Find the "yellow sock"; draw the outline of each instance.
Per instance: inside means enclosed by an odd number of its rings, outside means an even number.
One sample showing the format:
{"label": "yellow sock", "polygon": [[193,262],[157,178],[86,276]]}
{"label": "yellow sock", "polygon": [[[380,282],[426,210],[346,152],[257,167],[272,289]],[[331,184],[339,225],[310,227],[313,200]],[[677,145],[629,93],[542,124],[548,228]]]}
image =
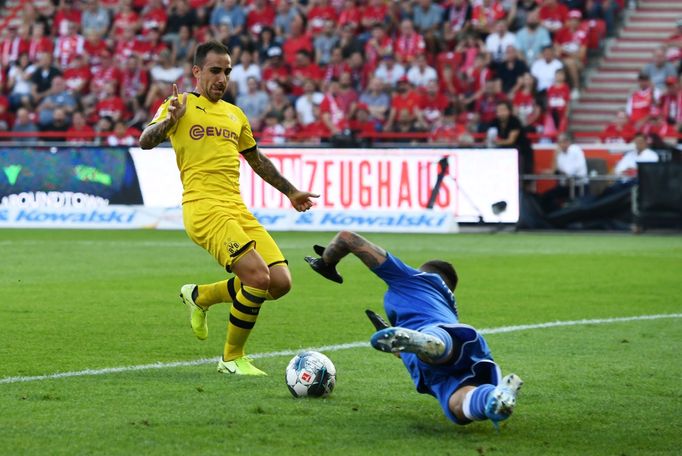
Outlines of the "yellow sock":
{"label": "yellow sock", "polygon": [[195,303],[201,307],[205,308],[211,305],[223,302],[229,302],[233,301],[228,292],[227,279],[216,283],[202,285],[198,285],[198,295],[195,301]]}
{"label": "yellow sock", "polygon": [[227,340],[224,349],[223,360],[228,361],[233,360],[244,355],[244,346],[257,319],[260,308],[266,297],[267,291],[252,287],[242,285],[238,290],[231,306],[227,332]]}

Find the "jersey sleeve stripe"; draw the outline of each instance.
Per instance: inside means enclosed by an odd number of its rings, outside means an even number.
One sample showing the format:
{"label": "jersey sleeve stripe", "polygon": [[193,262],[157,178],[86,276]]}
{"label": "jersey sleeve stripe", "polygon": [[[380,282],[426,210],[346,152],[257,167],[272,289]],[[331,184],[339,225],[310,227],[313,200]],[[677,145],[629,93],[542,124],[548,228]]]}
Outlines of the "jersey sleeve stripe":
{"label": "jersey sleeve stripe", "polygon": [[241,151],[240,150],[240,154],[244,155],[251,152],[256,150],[257,148],[257,144],[245,150]]}

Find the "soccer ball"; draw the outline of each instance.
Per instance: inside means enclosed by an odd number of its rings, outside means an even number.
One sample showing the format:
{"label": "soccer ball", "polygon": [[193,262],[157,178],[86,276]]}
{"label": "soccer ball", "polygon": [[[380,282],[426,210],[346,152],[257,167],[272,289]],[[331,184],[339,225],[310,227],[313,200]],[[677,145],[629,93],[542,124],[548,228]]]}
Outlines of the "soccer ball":
{"label": "soccer ball", "polygon": [[315,351],[306,351],[298,354],[289,362],[285,372],[285,379],[289,390],[294,397],[324,397],[330,394],[334,388],[336,379],[336,371],[335,367],[329,358],[323,354]]}

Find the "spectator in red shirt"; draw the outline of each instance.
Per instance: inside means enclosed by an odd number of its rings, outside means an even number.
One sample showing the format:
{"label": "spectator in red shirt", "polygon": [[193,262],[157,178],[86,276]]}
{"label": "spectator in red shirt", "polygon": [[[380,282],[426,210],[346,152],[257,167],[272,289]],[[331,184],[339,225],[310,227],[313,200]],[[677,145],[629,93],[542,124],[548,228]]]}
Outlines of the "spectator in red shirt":
{"label": "spectator in red shirt", "polygon": [[353,117],[359,97],[358,93],[352,85],[352,78],[350,72],[343,72],[338,80],[339,80],[339,88],[337,98],[339,105],[348,117]]}
{"label": "spectator in red shirt", "polygon": [[600,135],[601,141],[604,143],[630,143],[633,139],[636,133],[636,130],[630,122],[627,114],[623,109],[617,112],[615,120],[607,125]]}
{"label": "spectator in red shirt", "polygon": [[458,144],[463,136],[467,135],[467,129],[464,123],[458,123],[456,120],[456,110],[451,107],[445,110],[442,117],[435,126],[430,137],[429,141],[433,143],[448,144]]}
{"label": "spectator in red shirt", "polygon": [[384,24],[378,23],[372,27],[370,36],[365,45],[365,55],[366,63],[370,71],[374,71],[379,64],[382,56],[393,53],[393,40],[388,36]]}
{"label": "spectator in red shirt", "polygon": [[291,70],[291,78],[292,88],[291,93],[296,96],[303,94],[303,84],[308,78],[318,84],[324,76],[322,69],[319,66],[312,62],[311,53],[305,50],[299,50],[296,55],[296,60]]}
{"label": "spectator in red shirt", "polygon": [[340,85],[338,81],[333,80],[328,84],[328,89],[320,105],[321,118],[325,125],[332,135],[338,135],[349,129],[349,117],[346,112],[342,109],[340,95]]}
{"label": "spectator in red shirt", "polygon": [[348,71],[351,75],[352,85],[359,93],[365,88],[372,74],[373,74],[365,64],[364,58],[362,52],[353,52],[347,60],[348,64]]}
{"label": "spectator in red shirt", "polygon": [[663,139],[672,139],[674,143],[676,143],[678,133],[675,125],[670,125],[662,115],[661,110],[657,107],[653,107],[649,116],[649,117],[642,127],[640,131],[649,137],[655,135]]}
{"label": "spectator in red shirt", "polygon": [[123,30],[121,37],[116,42],[114,50],[115,60],[116,64],[120,67],[125,65],[126,59],[138,50],[138,38],[135,31],[131,28]]}
{"label": "spectator in red shirt", "polygon": [[103,93],[105,86],[114,83],[117,88],[122,79],[122,72],[114,62],[110,52],[106,51],[102,55],[101,65],[93,72],[91,88],[92,93],[98,95]]}
{"label": "spectator in red shirt", "polygon": [[0,32],[0,64],[5,68],[9,66],[11,62],[16,62],[19,57],[19,49],[14,44],[17,37],[17,29],[15,25],[11,25]]}
{"label": "spectator in red shirt", "polygon": [[507,14],[502,5],[498,0],[482,0],[482,2],[474,7],[472,13],[472,23],[473,27],[479,34],[484,35],[491,33],[495,22],[506,17]]}
{"label": "spectator in red shirt", "polygon": [[56,39],[55,49],[54,51],[55,63],[61,68],[67,68],[76,55],[81,55],[84,51],[84,38],[78,34],[79,27],[78,23],[68,22],[65,34]]}
{"label": "spectator in red shirt", "polygon": [[127,111],[123,99],[118,95],[115,83],[112,82],[105,85],[105,90],[103,98],[96,103],[95,110],[98,117],[106,117],[111,118],[114,122],[120,120],[127,120]]}
{"label": "spectator in red shirt", "polygon": [[334,7],[330,5],[329,0],[311,0],[307,11],[308,29],[308,33],[313,36],[315,36],[322,31],[325,22],[330,21],[335,25],[338,23],[338,15]]}
{"label": "spectator in red shirt", "polygon": [[136,112],[144,103],[149,84],[149,74],[145,68],[141,63],[139,56],[133,54],[128,59],[125,67],[122,73],[121,88],[120,93],[122,98],[129,103],[129,107],[132,112]]}
{"label": "spectator in red shirt", "polygon": [[548,88],[546,97],[547,101],[547,112],[551,117],[555,128],[558,132],[562,132],[566,131],[568,120],[568,111],[570,100],[570,89],[566,81],[566,76],[563,68],[556,71],[554,83]]}
{"label": "spectator in red shirt", "polygon": [[539,10],[539,14],[542,25],[553,33],[557,31],[563,27],[568,18],[569,12],[568,8],[557,0],[544,0]]}
{"label": "spectator in red shirt", "polygon": [[295,109],[291,104],[284,109],[281,124],[284,129],[284,136],[287,142],[293,142],[297,141],[301,129],[301,125],[298,119],[297,114]]}
{"label": "spectator in red shirt", "polygon": [[261,30],[265,27],[274,27],[275,14],[275,10],[268,0],[254,0],[248,13],[246,22],[247,30],[252,36],[257,37]]}
{"label": "spectator in red shirt", "polygon": [[265,115],[264,122],[264,126],[258,136],[258,142],[261,144],[283,144],[286,142],[285,133],[285,129],[281,124],[279,115],[274,112],[269,112]]}
{"label": "spectator in red shirt", "polygon": [[0,95],[0,131],[9,131],[12,126],[11,117],[9,111],[9,101],[7,97]]}
{"label": "spectator in red shirt", "polygon": [[663,117],[669,124],[674,125],[678,128],[682,126],[682,91],[679,87],[677,77],[671,76],[666,79],[666,92],[660,96],[659,105],[661,109],[661,113]]}
{"label": "spectator in red shirt", "polygon": [[329,137],[331,133],[322,119],[320,105],[318,104],[313,104],[313,115],[316,120],[303,126],[300,132],[300,136],[304,142],[319,144],[323,138],[325,139]]}
{"label": "spectator in red shirt", "polygon": [[112,133],[107,138],[107,144],[112,147],[119,146],[132,146],[136,145],[141,132],[135,128],[127,127],[126,123],[120,120],[115,122]]}
{"label": "spectator in red shirt", "polygon": [[282,47],[285,64],[292,66],[296,63],[297,53],[302,50],[307,51],[312,54],[313,48],[311,37],[304,33],[303,19],[298,14],[291,24],[291,33],[284,42]]}
{"label": "spectator in red shirt", "polygon": [[83,49],[93,73],[97,71],[101,64],[102,58],[107,55],[111,55],[111,51],[108,49],[107,44],[98,33],[93,31],[87,34],[84,44]]}
{"label": "spectator in red shirt", "polygon": [[73,144],[83,144],[93,142],[95,138],[94,135],[94,129],[86,123],[86,119],[82,112],[77,111],[72,114],[71,125],[66,131],[67,133],[66,137],[67,141]]}
{"label": "spectator in red shirt", "polygon": [[456,34],[465,33],[471,30],[472,14],[473,9],[469,0],[452,0],[443,4],[446,8],[445,15],[447,22],[445,26]]}
{"label": "spectator in red shirt", "polygon": [[395,122],[397,122],[398,116],[404,109],[408,115],[415,120],[420,127],[424,126],[423,116],[420,107],[421,98],[419,94],[411,88],[409,81],[405,75],[398,80],[396,89],[391,100],[391,106],[388,117],[385,124],[385,130],[392,130]]}
{"label": "spectator in red shirt", "polygon": [[341,49],[337,47],[332,50],[330,60],[328,64],[323,68],[323,81],[327,82],[333,79],[339,79],[342,73],[347,72],[351,72],[351,69],[349,65],[343,58]]}
{"label": "spectator in red shirt", "polygon": [[52,22],[52,36],[64,36],[68,34],[68,23],[74,23],[80,26],[81,20],[81,12],[78,7],[75,6],[73,1],[69,0],[60,1]]}
{"label": "spectator in red shirt", "polygon": [[408,19],[403,19],[400,25],[400,34],[394,41],[393,45],[395,54],[398,61],[405,64],[411,64],[416,56],[425,52],[425,43],[423,38],[415,29],[412,20]]}
{"label": "spectator in red shirt", "polygon": [[356,137],[365,137],[371,141],[371,135],[376,132],[376,123],[371,119],[367,105],[363,103],[358,103],[354,114],[350,121],[350,129]]}
{"label": "spectator in red shirt", "polygon": [[285,91],[289,92],[292,86],[291,79],[291,69],[284,61],[282,54],[282,49],[279,47],[271,47],[267,52],[268,57],[262,68],[262,78],[268,91],[272,91],[273,88],[278,85],[284,88]]}
{"label": "spectator in red shirt", "polygon": [[[19,55],[25,53],[29,53],[29,58],[31,57],[30,53],[31,33],[30,25],[26,24],[22,24],[18,29],[16,34],[10,33],[11,40],[9,42],[9,61],[5,62],[7,64],[15,62]],[[36,59],[31,59],[32,62],[36,62]],[[37,55],[33,56],[37,58]]]}
{"label": "spectator in red shirt", "polygon": [[361,24],[365,30],[369,30],[376,24],[384,25],[387,23],[388,13],[388,6],[384,0],[368,0],[367,5],[361,9],[362,13]]}
{"label": "spectator in red shirt", "polygon": [[652,107],[656,105],[658,101],[659,95],[657,91],[652,85],[649,76],[645,73],[640,73],[638,77],[639,89],[632,93],[628,99],[626,109],[629,119],[637,130],[644,124],[648,118]]}
{"label": "spectator in red shirt", "polygon": [[487,64],[487,58],[485,54],[480,54],[475,57],[473,67],[466,72],[467,80],[465,83],[465,91],[463,101],[466,105],[476,102],[483,94],[486,83],[493,78],[492,72]]}
{"label": "spectator in red shirt", "polygon": [[343,5],[339,14],[338,23],[338,27],[343,27],[349,25],[358,30],[360,26],[362,15],[361,8],[356,5],[356,0],[344,0]]}
{"label": "spectator in red shirt", "polygon": [[92,75],[89,67],[83,55],[79,54],[74,57],[68,68],[64,70],[63,75],[67,88],[73,93],[78,96],[82,95],[87,93]]}
{"label": "spectator in red shirt", "polygon": [[566,26],[557,32],[554,40],[557,47],[557,53],[560,57],[568,73],[573,89],[571,96],[575,99],[579,96],[580,84],[580,74],[583,68],[587,53],[587,33],[579,27],[582,15],[578,9],[570,11],[568,20]]}
{"label": "spectator in red shirt", "polygon": [[155,28],[163,32],[168,18],[168,15],[166,9],[163,4],[162,0],[149,0],[142,10],[141,12],[142,32],[144,35],[148,31]]}
{"label": "spectator in red shirt", "polygon": [[133,49],[134,53],[141,57],[142,61],[146,63],[150,62],[156,59],[162,52],[166,51],[171,52],[168,45],[161,38],[161,32],[159,28],[154,26],[148,30],[146,35],[144,37],[136,39]]}
{"label": "spectator in red shirt", "polygon": [[37,22],[32,25],[32,32],[28,48],[29,59],[34,63],[37,59],[37,55],[42,52],[46,52],[52,54],[54,50],[54,45],[53,40],[49,37],[45,36],[45,25],[41,22]]}
{"label": "spectator in red shirt", "polygon": [[526,73],[520,78],[521,86],[515,93],[512,101],[513,105],[513,113],[519,118],[527,132],[536,132],[542,124],[542,109],[537,100],[536,85],[536,81],[530,73]]}
{"label": "spectator in red shirt", "polygon": [[129,0],[122,0],[119,6],[118,11],[115,15],[114,14],[111,32],[112,36],[115,40],[120,40],[123,36],[125,30],[132,30],[135,34],[140,28],[141,22],[138,14],[133,10]]}
{"label": "spectator in red shirt", "polygon": [[450,105],[450,101],[445,93],[441,92],[439,89],[439,84],[436,79],[431,79],[426,85],[421,94],[419,106],[425,125],[426,130],[430,131],[440,124],[445,111]]}

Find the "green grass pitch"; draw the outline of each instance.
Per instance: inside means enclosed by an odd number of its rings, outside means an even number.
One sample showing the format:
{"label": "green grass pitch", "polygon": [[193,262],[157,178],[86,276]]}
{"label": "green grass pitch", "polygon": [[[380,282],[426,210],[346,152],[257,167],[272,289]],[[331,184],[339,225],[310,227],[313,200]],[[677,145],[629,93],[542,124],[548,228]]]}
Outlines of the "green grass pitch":
{"label": "green grass pitch", "polygon": [[[434,398],[416,393],[400,361],[365,346],[325,351],[338,368],[337,388],[329,398],[320,400],[292,399],[284,383],[284,369],[291,355],[274,352],[368,341],[372,331],[363,309],[382,311],[383,284],[353,258],[339,266],[346,282],[340,286],[315,275],[303,261],[313,243],[327,243],[332,233],[273,233],[290,262],[295,288],[282,301],[266,303],[247,347],[270,376],[263,378],[236,378],[217,375],[214,362],[19,382],[16,378],[217,357],[222,351],[228,307],[218,305],[209,312],[209,340],[195,340],[177,294],[182,283],[218,281],[225,276],[217,264],[181,232],[135,231],[131,232],[0,230],[0,455],[146,454],[171,455],[247,454],[344,455],[679,455],[682,442],[682,320],[678,317],[550,327],[490,334],[486,337],[504,373],[515,372],[525,380],[515,415],[496,432],[488,421],[459,428],[445,420]],[[682,313],[682,238],[673,236],[500,234],[442,235],[366,235],[413,265],[436,256],[454,261],[460,276],[458,299],[462,321],[480,328]]]}

